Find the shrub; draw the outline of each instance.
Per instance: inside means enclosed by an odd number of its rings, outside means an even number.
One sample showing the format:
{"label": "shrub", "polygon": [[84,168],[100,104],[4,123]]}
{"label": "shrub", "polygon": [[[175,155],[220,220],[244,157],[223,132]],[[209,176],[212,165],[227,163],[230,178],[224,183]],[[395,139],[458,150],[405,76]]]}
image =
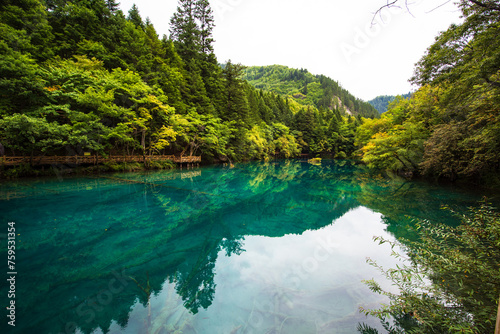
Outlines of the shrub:
{"label": "shrub", "polygon": [[[384,269],[372,260],[367,260],[382,272],[401,291],[397,294],[383,291],[378,283],[372,280],[365,281],[372,291],[385,295],[390,299],[390,304],[375,310],[360,310],[366,314],[378,317],[384,322],[390,317],[395,318],[392,333],[433,333],[494,333],[498,301],[500,292],[500,213],[485,203],[470,209],[467,215],[459,215],[455,213],[462,223],[457,228],[439,224],[432,224],[427,221],[418,221],[417,227],[422,239],[418,241],[404,240],[400,242],[392,242],[376,237],[380,244],[389,242],[394,246],[401,246],[408,255],[409,264],[393,269]],[[367,326],[362,325],[357,329],[362,333],[370,333]],[[404,322],[400,320],[409,317],[413,320]],[[403,255],[393,252],[395,256],[401,257]]]}

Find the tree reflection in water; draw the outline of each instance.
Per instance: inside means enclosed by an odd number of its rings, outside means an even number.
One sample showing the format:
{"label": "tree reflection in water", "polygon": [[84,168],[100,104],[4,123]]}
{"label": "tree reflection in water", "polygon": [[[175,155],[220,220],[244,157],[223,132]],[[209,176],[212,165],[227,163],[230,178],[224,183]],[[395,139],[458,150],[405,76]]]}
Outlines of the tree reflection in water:
{"label": "tree reflection in water", "polygon": [[[281,237],[288,235],[302,235],[305,231],[322,229],[355,208],[363,206],[383,214],[389,231],[397,236],[406,236],[402,217],[407,214],[442,221],[450,218],[439,208],[442,203],[462,207],[476,200],[469,194],[422,184],[393,180],[372,174],[350,162],[323,162],[318,166],[299,161],[241,164],[234,168],[212,167],[189,171],[162,172],[147,174],[122,174],[97,178],[74,178],[59,180],[21,181],[1,184],[0,192],[14,194],[16,199],[0,202],[2,221],[16,221],[20,234],[18,238],[18,301],[18,325],[14,333],[72,333],[77,329],[85,334],[100,329],[105,334],[115,322],[125,331],[160,333],[181,330],[185,333],[194,332],[190,319],[201,310],[209,308],[214,301],[216,286],[214,279],[216,263],[221,254],[236,256],[243,254],[245,237],[254,236]],[[153,306],[154,320],[129,321],[136,311],[137,301],[149,310],[151,302],[158,303],[158,296],[164,296],[162,304]],[[293,324],[294,319],[282,320],[283,324]]]}

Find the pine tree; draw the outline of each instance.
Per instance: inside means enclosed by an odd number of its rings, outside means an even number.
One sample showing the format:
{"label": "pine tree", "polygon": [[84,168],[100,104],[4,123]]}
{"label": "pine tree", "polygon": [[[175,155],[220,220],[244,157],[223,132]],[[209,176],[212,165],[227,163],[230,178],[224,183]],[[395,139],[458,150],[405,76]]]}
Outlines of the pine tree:
{"label": "pine tree", "polygon": [[[39,60],[45,60],[53,56],[53,50],[49,47],[54,37],[47,17],[47,13],[43,4],[40,0],[27,0],[22,2],[14,0],[5,0],[0,2],[0,27],[1,25],[0,38],[1,43],[0,54],[11,48],[22,53],[29,53],[32,58]],[[2,82],[4,78],[4,73],[2,73]]]}
{"label": "pine tree", "polygon": [[185,61],[196,58],[200,50],[200,44],[199,42],[201,33],[196,21],[196,2],[193,0],[179,0],[179,5],[170,22],[171,27],[170,30],[170,38],[175,41],[178,52]]}
{"label": "pine tree", "polygon": [[196,4],[195,12],[195,16],[199,23],[200,33],[200,40],[199,40],[201,52],[205,54],[210,54],[214,51],[212,43],[215,41],[212,37],[212,34],[214,26],[214,21],[213,12],[211,8],[208,0],[199,0]]}
{"label": "pine tree", "polygon": [[120,3],[118,3],[114,0],[106,0],[106,6],[109,10],[111,13],[115,13],[119,8]]}
{"label": "pine tree", "polygon": [[131,21],[133,23],[138,27],[142,28],[144,30],[145,27],[138,8],[134,3],[132,7],[130,10],[129,9],[127,20]]}
{"label": "pine tree", "polygon": [[245,67],[240,64],[232,64],[231,60],[229,60],[224,69],[223,73],[225,81],[226,101],[226,113],[225,118],[228,120],[235,120],[242,121],[244,124],[247,120],[249,115],[247,96],[245,94],[245,82],[241,78]]}

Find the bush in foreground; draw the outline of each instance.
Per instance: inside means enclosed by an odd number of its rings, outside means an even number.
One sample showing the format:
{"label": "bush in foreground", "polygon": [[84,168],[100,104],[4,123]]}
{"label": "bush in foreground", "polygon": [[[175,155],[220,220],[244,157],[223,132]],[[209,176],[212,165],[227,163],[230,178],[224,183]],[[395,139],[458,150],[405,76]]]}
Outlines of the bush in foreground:
{"label": "bush in foreground", "polygon": [[[406,258],[405,264],[393,269],[384,269],[369,258],[368,262],[378,268],[399,290],[397,294],[384,291],[376,281],[370,280],[365,281],[372,291],[385,295],[390,299],[389,305],[382,305],[381,309],[371,310],[360,309],[364,314],[380,318],[385,329],[390,333],[494,333],[500,291],[500,216],[496,210],[485,203],[481,203],[478,207],[470,209],[468,213],[463,215],[455,214],[460,220],[461,224],[455,227],[418,220],[416,227],[422,238],[418,241],[403,240],[396,242],[375,238],[380,244],[389,243],[393,246],[393,255],[399,258]],[[365,334],[376,333],[374,329],[360,323],[358,331]],[[401,248],[408,254],[404,256],[394,251],[396,246]]]}

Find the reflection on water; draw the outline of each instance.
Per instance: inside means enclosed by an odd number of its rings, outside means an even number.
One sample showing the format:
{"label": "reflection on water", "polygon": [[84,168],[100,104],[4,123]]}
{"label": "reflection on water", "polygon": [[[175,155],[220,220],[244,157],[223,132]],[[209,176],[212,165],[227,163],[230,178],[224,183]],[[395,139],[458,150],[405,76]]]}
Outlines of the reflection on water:
{"label": "reflection on water", "polygon": [[[379,295],[372,295],[360,280],[377,275],[376,271],[365,263],[365,258],[368,254],[386,264],[393,264],[387,255],[390,251],[386,248],[377,246],[371,239],[374,234],[390,237],[384,229],[380,214],[376,214],[365,208],[358,208],[348,213],[333,224],[314,231],[306,231],[301,235],[288,235],[278,238],[259,236],[250,236],[244,239],[244,251],[238,256],[228,256],[224,250],[219,251],[213,280],[216,290],[211,306],[194,314],[182,307],[182,299],[173,288],[174,284],[165,283],[162,290],[151,302],[152,307],[150,331],[155,332],[180,330],[184,333],[208,332],[213,333],[268,333],[271,329],[283,333],[352,333],[357,322],[368,320],[357,312],[359,306],[376,305],[381,301]],[[135,307],[126,330],[130,331],[148,317],[150,309],[141,305]],[[118,325],[112,325],[111,332],[118,332],[122,330]]]}
{"label": "reflection on water", "polygon": [[443,203],[462,207],[473,204],[477,198],[467,194],[419,184],[383,179],[347,162],[339,163],[325,161],[319,166],[298,162],[240,164],[233,168],[213,167],[187,171],[162,172],[147,174],[118,174],[113,176],[12,182],[0,185],[0,217],[2,221],[15,221],[17,229],[17,270],[16,295],[17,317],[15,333],[100,333],[291,333],[353,333],[359,321],[368,321],[357,312],[359,306],[370,307],[380,302],[380,296],[372,294],[360,281],[379,275],[364,260],[369,256],[386,265],[393,264],[389,250],[374,243],[371,236],[381,235],[387,238],[406,236],[407,215],[443,221],[450,218],[439,208]]}

